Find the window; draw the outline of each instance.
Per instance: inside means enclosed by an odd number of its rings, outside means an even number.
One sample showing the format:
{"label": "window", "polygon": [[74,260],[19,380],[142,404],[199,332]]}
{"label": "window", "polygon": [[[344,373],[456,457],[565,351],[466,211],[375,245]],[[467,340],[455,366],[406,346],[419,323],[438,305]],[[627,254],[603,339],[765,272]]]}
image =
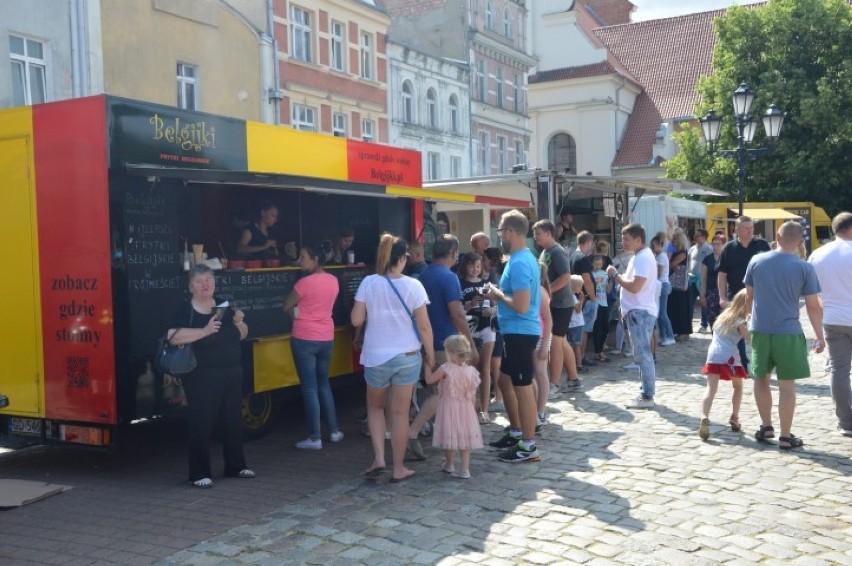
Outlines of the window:
{"label": "window", "polygon": [[372,64],[373,60],[372,47],[372,35],[364,32],[365,33],[361,33],[360,54],[360,61],[361,65],[360,76],[365,79],[372,80],[373,76],[373,71]]}
{"label": "window", "polygon": [[312,38],[311,17],[309,12],[301,8],[291,5],[291,23],[290,27],[291,35],[291,56],[296,59],[308,62],[312,62]]}
{"label": "window", "polygon": [[513,91],[513,103],[514,111],[519,113],[522,112],[521,101],[521,93],[519,77],[517,74],[514,76]]}
{"label": "window", "polygon": [[440,178],[440,154],[436,152],[428,152],[427,155],[427,176],[429,180],[436,180]]}
{"label": "window", "polygon": [[366,142],[374,142],[374,125],[373,121],[366,119],[362,119],[361,127],[362,133],[362,140]]}
{"label": "window", "polygon": [[411,82],[407,80],[403,82],[402,91],[402,121],[410,124],[415,122],[413,98],[413,88]]}
{"label": "window", "polygon": [[496,98],[497,106],[501,108],[503,107],[504,99],[504,77],[502,68],[498,68],[496,72],[497,89],[496,90]]}
{"label": "window", "polygon": [[450,125],[452,133],[459,133],[460,129],[460,122],[459,105],[458,98],[455,94],[451,95],[449,100],[450,118]]}
{"label": "window", "polygon": [[299,104],[293,104],[292,119],[291,123],[294,129],[306,131],[316,131],[315,118],[315,109]]}
{"label": "window", "polygon": [[512,37],[512,24],[508,7],[504,8],[503,15],[503,32],[505,37],[510,38]]}
{"label": "window", "polygon": [[487,100],[487,82],[486,78],[487,68],[485,61],[479,60],[477,63],[477,72],[476,79],[477,83],[476,87],[479,100],[483,102]]}
{"label": "window", "polygon": [[515,145],[515,164],[517,165],[526,163],[524,146],[524,142],[521,140],[516,140]]}
{"label": "window", "polygon": [[347,118],[346,114],[342,113],[334,112],[332,118],[332,132],[334,136],[339,137],[347,137]]}
{"label": "window", "polygon": [[502,136],[497,136],[498,154],[498,173],[508,173],[507,137]]}
{"label": "window", "polygon": [[451,172],[451,178],[461,178],[462,174],[461,175],[461,170],[462,162],[461,157],[455,156],[451,156],[450,160]]}
{"label": "window", "polygon": [[10,35],[9,40],[11,62],[12,100],[15,106],[36,104],[46,102],[46,68],[44,44],[38,41]]}
{"label": "window", "polygon": [[345,26],[342,22],[331,21],[331,69],[343,72],[346,70],[345,54]]}
{"label": "window", "polygon": [[494,31],[494,10],[493,3],[489,0],[486,4],[486,10],[485,14],[486,18],[486,29]]}
{"label": "window", "polygon": [[572,174],[576,174],[576,145],[574,140],[569,134],[555,134],[548,143],[548,169],[564,172],[566,171]]}
{"label": "window", "polygon": [[194,110],[198,110],[198,100],[197,67],[195,66],[182,63],[177,63],[177,106],[183,109]]}
{"label": "window", "polygon": [[427,92],[426,102],[427,108],[427,113],[428,125],[432,128],[438,128],[438,119],[437,96],[436,92],[433,88],[429,88]]}
{"label": "window", "polygon": [[490,142],[488,132],[480,132],[479,137],[479,151],[478,162],[481,174],[485,175],[490,172]]}

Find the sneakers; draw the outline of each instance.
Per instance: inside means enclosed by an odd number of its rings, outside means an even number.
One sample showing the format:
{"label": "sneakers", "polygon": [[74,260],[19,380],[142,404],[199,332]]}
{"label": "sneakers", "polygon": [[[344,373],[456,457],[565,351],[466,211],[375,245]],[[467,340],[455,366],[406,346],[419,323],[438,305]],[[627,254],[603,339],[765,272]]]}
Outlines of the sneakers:
{"label": "sneakers", "polygon": [[566,380],[564,385],[568,391],[575,391],[579,389],[582,385],[582,380],[578,378],[573,380]]}
{"label": "sneakers", "polygon": [[516,441],[515,444],[499,454],[498,457],[501,461],[513,463],[527,461],[536,461],[540,460],[540,454],[537,448],[534,444],[527,448],[522,441]]}
{"label": "sneakers", "polygon": [[367,424],[367,412],[360,414],[355,417],[355,421],[360,424]]}
{"label": "sneakers", "polygon": [[699,333],[702,334],[708,334],[708,327],[706,326],[701,326],[699,329]]}
{"label": "sneakers", "polygon": [[699,436],[703,441],[707,441],[710,436],[709,425],[710,427],[710,422],[708,418],[702,418],[700,422],[699,431]]}
{"label": "sneakers", "polygon": [[672,338],[667,338],[669,339],[661,340],[658,344],[663,347],[671,346],[676,344],[676,340]]}
{"label": "sneakers", "polygon": [[586,358],[583,358],[582,363],[584,366],[593,367],[598,365],[598,361],[593,358],[588,357],[584,357]]}
{"label": "sneakers", "polygon": [[318,450],[322,449],[322,443],[321,439],[313,439],[309,437],[296,443],[295,448],[303,450]]}
{"label": "sneakers", "polygon": [[344,434],[340,431],[335,431],[330,434],[330,442],[334,443],[338,443],[342,441],[344,438]]}
{"label": "sneakers", "polygon": [[640,366],[636,363],[635,362],[631,362],[623,366],[623,370],[628,371],[639,370]]}
{"label": "sneakers", "polygon": [[519,438],[513,436],[507,432],[504,436],[497,440],[488,443],[490,447],[501,449],[506,449],[511,447],[515,445],[519,442]]}
{"label": "sneakers", "polygon": [[551,400],[555,400],[559,397],[560,391],[560,387],[556,384],[550,384],[550,389],[548,395],[548,400],[553,401]]}
{"label": "sneakers", "polygon": [[640,395],[634,399],[625,404],[625,407],[629,409],[651,409],[655,407],[655,403],[653,399],[646,399]]}
{"label": "sneakers", "polygon": [[847,437],[852,437],[852,429],[848,429],[840,427],[838,427],[837,430],[840,435]]}

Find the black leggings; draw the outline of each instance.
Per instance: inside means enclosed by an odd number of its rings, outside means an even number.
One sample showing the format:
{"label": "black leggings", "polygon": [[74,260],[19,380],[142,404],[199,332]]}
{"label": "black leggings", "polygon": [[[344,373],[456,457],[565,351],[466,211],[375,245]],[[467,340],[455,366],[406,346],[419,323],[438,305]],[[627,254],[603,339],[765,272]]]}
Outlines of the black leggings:
{"label": "black leggings", "polygon": [[603,347],[607,340],[609,329],[610,308],[607,306],[599,306],[596,319],[593,328],[592,336],[595,355],[603,353]]}

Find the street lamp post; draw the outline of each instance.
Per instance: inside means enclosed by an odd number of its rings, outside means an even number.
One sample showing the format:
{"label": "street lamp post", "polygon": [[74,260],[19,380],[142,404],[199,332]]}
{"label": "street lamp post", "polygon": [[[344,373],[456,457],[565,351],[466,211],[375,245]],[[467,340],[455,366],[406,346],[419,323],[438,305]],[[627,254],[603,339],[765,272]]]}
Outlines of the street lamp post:
{"label": "street lamp post", "polygon": [[723,117],[716,114],[715,110],[710,110],[706,116],[699,119],[707,146],[708,154],[716,153],[724,157],[735,159],[737,164],[737,173],[739,182],[738,197],[739,215],[743,215],[744,195],[746,171],[746,164],[760,155],[774,151],[775,144],[780,134],[785,115],[775,104],[771,104],[761,117],[768,142],[768,146],[764,148],[750,148],[746,146],[752,142],[756,128],[756,121],[749,113],[755,94],[744,81],[733,94],[734,117],[738,135],[737,149],[731,150],[718,150],[717,146],[720,134]]}

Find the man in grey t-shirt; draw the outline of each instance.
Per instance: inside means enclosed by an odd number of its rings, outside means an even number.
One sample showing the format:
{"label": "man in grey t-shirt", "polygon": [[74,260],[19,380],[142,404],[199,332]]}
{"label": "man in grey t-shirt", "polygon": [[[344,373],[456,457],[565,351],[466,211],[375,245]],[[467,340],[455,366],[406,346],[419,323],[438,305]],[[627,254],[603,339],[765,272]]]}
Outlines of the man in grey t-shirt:
{"label": "man in grey t-shirt", "polygon": [[533,225],[533,235],[536,242],[543,249],[538,260],[547,267],[547,274],[551,292],[552,337],[550,367],[551,392],[558,393],[558,385],[561,379],[563,364],[567,371],[568,375],[567,386],[572,389],[579,387],[581,382],[577,377],[577,366],[573,350],[566,338],[571,317],[576,300],[570,288],[570,279],[569,256],[562,246],[556,241],[556,226],[549,220],[542,220]]}
{"label": "man in grey t-shirt", "polygon": [[[691,314],[694,309],[695,302],[700,293],[701,267],[703,260],[709,255],[713,253],[713,249],[711,245],[707,243],[707,231],[703,229],[696,229],[694,235],[694,245],[689,248],[688,253],[689,284],[688,289],[688,297]],[[701,312],[700,333],[706,333],[708,330],[708,312],[706,307],[702,307]]]}
{"label": "man in grey t-shirt", "polygon": [[806,341],[799,319],[799,297],[804,296],[807,313],[816,336],[813,346],[815,352],[820,353],[824,347],[822,319],[823,313],[819,297],[820,288],[814,268],[797,256],[798,248],[803,239],[803,228],[798,222],[790,221],[783,223],[776,235],[778,250],[757,255],[751,259],[746,269],[744,280],[748,302],[751,306],[751,330],[754,380],[754,395],[762,425],[754,436],[761,442],[775,436],[771,415],[773,401],[769,383],[772,371],[776,369],[779,391],[778,413],[780,425],[779,448],[786,450],[803,446],[803,440],[790,433],[795,409],[795,380],[810,376]]}

